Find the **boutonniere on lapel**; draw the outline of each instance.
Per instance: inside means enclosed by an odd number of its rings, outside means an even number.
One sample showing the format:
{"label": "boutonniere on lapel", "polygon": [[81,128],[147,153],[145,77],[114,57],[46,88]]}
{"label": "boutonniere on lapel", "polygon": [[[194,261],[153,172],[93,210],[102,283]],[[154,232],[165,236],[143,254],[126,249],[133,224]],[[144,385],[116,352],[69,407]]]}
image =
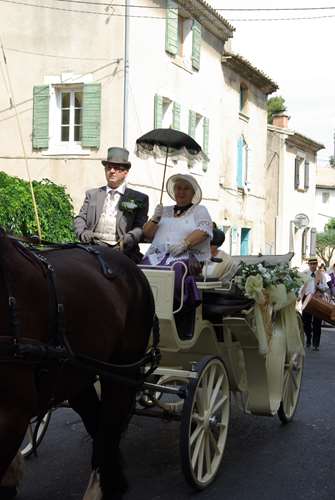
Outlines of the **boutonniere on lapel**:
{"label": "boutonniere on lapel", "polygon": [[143,205],[143,203],[137,200],[131,199],[127,199],[129,200],[123,201],[121,202],[119,206],[120,210],[125,213],[132,213],[137,209],[142,207]]}

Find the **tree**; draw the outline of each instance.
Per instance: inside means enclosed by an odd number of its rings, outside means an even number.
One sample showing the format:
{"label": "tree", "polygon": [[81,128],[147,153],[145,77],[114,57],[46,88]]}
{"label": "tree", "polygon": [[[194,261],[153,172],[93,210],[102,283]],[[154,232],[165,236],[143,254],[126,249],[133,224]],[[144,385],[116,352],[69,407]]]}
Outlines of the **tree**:
{"label": "tree", "polygon": [[[41,224],[42,238],[54,242],[68,242],[75,241],[73,229],[73,210],[72,201],[70,197],[66,192],[64,187],[56,184],[47,179],[40,181],[33,181],[33,186]],[[17,236],[32,236],[37,234],[37,227],[33,207],[29,183],[19,178],[10,176],[0,171],[0,226],[9,232]]]}
{"label": "tree", "polygon": [[333,155],[332,154],[329,158],[329,160],[330,166],[334,168],[335,166],[335,159]]}
{"label": "tree", "polygon": [[279,96],[274,96],[276,97],[271,97],[267,102],[268,119],[268,123],[272,124],[273,115],[277,113],[281,113],[286,111],[286,107],[285,100],[283,97]]}
{"label": "tree", "polygon": [[325,264],[328,268],[333,260],[333,258],[335,251],[335,218],[333,218],[326,224],[324,232],[317,234],[316,245],[316,251],[318,258],[319,256]]}

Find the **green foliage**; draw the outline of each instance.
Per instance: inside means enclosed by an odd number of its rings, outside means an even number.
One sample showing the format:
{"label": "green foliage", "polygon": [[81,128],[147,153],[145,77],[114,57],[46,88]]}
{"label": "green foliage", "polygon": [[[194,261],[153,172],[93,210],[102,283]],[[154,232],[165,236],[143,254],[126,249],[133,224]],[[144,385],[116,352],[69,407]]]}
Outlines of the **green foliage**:
{"label": "green foliage", "polygon": [[302,275],[296,267],[290,268],[290,266],[285,263],[273,265],[268,265],[264,266],[262,263],[254,264],[247,264],[242,262],[238,270],[234,279],[235,284],[244,292],[246,288],[247,281],[250,276],[259,277],[259,282],[261,289],[266,289],[281,284],[285,286],[287,292],[293,292],[297,295],[300,288],[304,283]]}
{"label": "green foliage", "polygon": [[[65,191],[64,187],[55,184],[46,178],[41,181],[33,181],[33,186],[40,219],[42,238],[49,241],[58,242],[70,242],[75,240],[75,236],[73,230],[73,210],[72,201],[70,197]],[[30,187],[28,182],[18,178],[10,176],[0,171],[0,226],[12,234],[19,236],[28,236],[38,235],[37,226],[35,218]]]}
{"label": "green foliage", "polygon": [[326,267],[329,267],[333,259],[335,248],[335,218],[333,218],[326,224],[324,232],[317,234],[316,247],[316,252],[320,259],[325,263]]}
{"label": "green foliage", "polygon": [[332,168],[334,168],[335,166],[335,159],[334,155],[331,155],[329,158],[329,163]]}
{"label": "green foliage", "polygon": [[273,114],[285,112],[286,111],[286,107],[285,100],[283,97],[279,96],[269,98],[267,102],[268,119],[268,123],[272,123]]}

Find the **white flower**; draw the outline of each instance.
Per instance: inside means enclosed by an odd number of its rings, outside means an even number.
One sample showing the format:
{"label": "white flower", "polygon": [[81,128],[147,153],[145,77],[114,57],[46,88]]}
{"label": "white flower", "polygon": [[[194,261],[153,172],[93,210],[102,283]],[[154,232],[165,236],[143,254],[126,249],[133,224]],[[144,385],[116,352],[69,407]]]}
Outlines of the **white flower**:
{"label": "white flower", "polygon": [[135,202],[131,200],[127,202],[123,202],[122,205],[125,208],[132,210],[136,208],[137,208],[137,206]]}
{"label": "white flower", "polygon": [[252,275],[247,278],[245,285],[245,293],[248,297],[253,299],[258,303],[263,303],[265,302],[265,298],[263,292],[263,280],[262,275],[258,274],[256,275]]}

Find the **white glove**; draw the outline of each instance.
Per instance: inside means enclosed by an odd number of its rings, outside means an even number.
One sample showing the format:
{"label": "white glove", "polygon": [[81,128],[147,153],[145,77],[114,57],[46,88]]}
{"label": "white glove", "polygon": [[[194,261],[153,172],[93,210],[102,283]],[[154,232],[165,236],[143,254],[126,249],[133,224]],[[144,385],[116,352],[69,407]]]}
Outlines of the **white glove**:
{"label": "white glove", "polygon": [[151,220],[158,223],[160,220],[162,216],[163,212],[163,206],[162,204],[158,204],[155,209],[152,218],[151,216]]}
{"label": "white glove", "polygon": [[189,247],[188,243],[185,239],[180,242],[169,246],[169,252],[171,256],[176,257],[184,253]]}

